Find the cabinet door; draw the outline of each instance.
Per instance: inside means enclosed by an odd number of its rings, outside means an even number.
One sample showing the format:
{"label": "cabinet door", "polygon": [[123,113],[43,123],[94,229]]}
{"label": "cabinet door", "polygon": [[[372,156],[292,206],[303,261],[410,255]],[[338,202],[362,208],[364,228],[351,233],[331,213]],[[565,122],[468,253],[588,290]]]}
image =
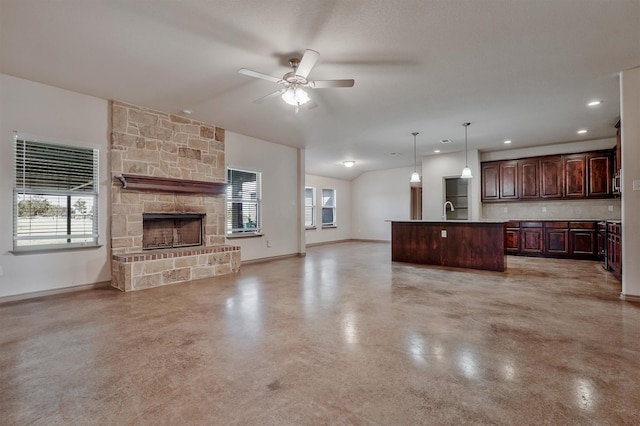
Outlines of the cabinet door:
{"label": "cabinet door", "polygon": [[520,228],[506,228],[505,235],[505,252],[509,254],[518,254],[520,251]]}
{"label": "cabinet door", "polygon": [[500,199],[518,199],[518,161],[506,161],[500,163],[500,175],[499,179],[500,189]]}
{"label": "cabinet door", "polygon": [[566,198],[584,198],[586,195],[586,154],[576,154],[572,155],[563,156],[564,174],[565,188],[564,193]]}
{"label": "cabinet door", "polygon": [[482,201],[497,201],[499,198],[499,163],[483,163],[481,169]]}
{"label": "cabinet door", "polygon": [[587,197],[607,197],[611,195],[612,159],[610,153],[587,154],[588,176],[588,186]]}
{"label": "cabinet door", "polygon": [[557,227],[554,226],[545,228],[545,232],[546,254],[553,256],[569,256],[569,230],[566,225]]}
{"label": "cabinet door", "polygon": [[540,198],[563,198],[563,187],[564,177],[562,165],[562,156],[553,156],[540,159]]}
{"label": "cabinet door", "polygon": [[596,251],[596,234],[595,230],[581,229],[571,229],[570,234],[571,242],[570,240],[571,255],[575,258],[594,258]]}
{"label": "cabinet door", "polygon": [[539,186],[539,161],[536,159],[528,159],[519,161],[520,183],[520,199],[536,199],[540,197]]}
{"label": "cabinet door", "polygon": [[544,237],[542,223],[540,222],[521,222],[520,234],[521,242],[521,252],[528,254],[544,254]]}

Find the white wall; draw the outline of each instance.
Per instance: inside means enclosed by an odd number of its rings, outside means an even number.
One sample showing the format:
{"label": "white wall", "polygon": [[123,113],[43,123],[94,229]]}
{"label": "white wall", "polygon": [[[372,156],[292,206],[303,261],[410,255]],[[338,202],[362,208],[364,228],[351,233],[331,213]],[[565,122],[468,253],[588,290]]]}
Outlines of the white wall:
{"label": "white wall", "polygon": [[[305,180],[305,186],[316,187],[316,229],[306,231],[305,236],[306,244],[314,244],[351,239],[352,237],[351,227],[352,209],[352,199],[351,182],[343,180],[336,179],[312,175],[306,175]],[[321,198],[322,188],[331,189],[336,189],[336,228],[321,228]]]}
{"label": "white wall", "polygon": [[[423,220],[441,220],[445,198],[444,177],[459,177],[465,165],[465,151],[461,152],[422,157],[423,195]],[[469,208],[470,220],[478,220],[480,215],[480,171],[477,150],[468,150],[468,164],[474,177],[470,179],[470,191]]]}
{"label": "white wall", "polygon": [[351,182],[352,192],[352,216],[351,220],[352,238],[359,239],[391,241],[391,225],[386,220],[410,220],[410,185],[409,180],[414,168],[410,167],[369,172],[363,173]]}
{"label": "white wall", "polygon": [[[0,297],[51,290],[106,281],[110,281],[109,238],[107,232],[110,178],[107,165],[109,116],[108,101],[0,74],[0,200],[0,266],[2,270],[0,277]],[[104,245],[100,248],[15,255],[11,253],[13,246],[12,214],[13,130],[51,141],[100,149],[100,178],[98,211],[99,217],[99,243]]]}
{"label": "white wall", "polygon": [[622,189],[622,296],[634,296],[634,300],[640,301],[640,240],[640,190],[633,190],[635,180],[640,187],[640,67],[621,73],[621,115],[622,137],[622,168],[623,174]]}
{"label": "white wall", "polygon": [[263,235],[259,237],[248,237],[228,239],[228,244],[239,245],[241,249],[241,260],[252,260],[298,253],[298,243],[301,231],[298,222],[300,212],[298,174],[298,151],[293,148],[242,135],[227,130],[225,136],[225,158],[228,167],[262,172],[262,223]]}

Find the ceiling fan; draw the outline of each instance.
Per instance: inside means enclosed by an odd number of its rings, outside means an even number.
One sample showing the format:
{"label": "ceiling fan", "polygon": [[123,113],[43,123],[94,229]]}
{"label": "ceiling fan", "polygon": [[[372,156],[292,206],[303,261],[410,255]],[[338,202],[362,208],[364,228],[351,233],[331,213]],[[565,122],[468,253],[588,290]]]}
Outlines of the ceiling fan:
{"label": "ceiling fan", "polygon": [[355,82],[353,79],[329,80],[309,80],[308,76],[317,61],[319,57],[319,53],[313,50],[306,49],[301,59],[293,58],[288,61],[293,70],[285,74],[282,78],[275,77],[245,68],[238,69],[240,74],[273,82],[282,85],[281,89],[253,101],[255,103],[260,104],[279,95],[280,95],[285,102],[296,107],[296,112],[300,105],[307,103],[310,99],[304,88],[316,89],[325,88],[352,87]]}

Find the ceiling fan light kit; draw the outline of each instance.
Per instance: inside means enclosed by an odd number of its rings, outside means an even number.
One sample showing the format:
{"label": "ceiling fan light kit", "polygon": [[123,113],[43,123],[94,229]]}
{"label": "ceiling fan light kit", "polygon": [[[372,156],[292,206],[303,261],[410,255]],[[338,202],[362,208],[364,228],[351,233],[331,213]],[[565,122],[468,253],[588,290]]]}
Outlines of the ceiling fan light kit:
{"label": "ceiling fan light kit", "polygon": [[313,50],[306,49],[301,59],[293,58],[289,60],[289,64],[292,68],[292,71],[288,72],[281,78],[275,77],[245,68],[241,68],[238,73],[251,77],[258,78],[279,84],[284,87],[272,93],[255,100],[254,103],[261,103],[268,99],[280,95],[284,102],[295,107],[297,112],[299,106],[306,103],[311,100],[308,94],[303,88],[313,89],[347,87],[352,87],[355,83],[354,79],[332,80],[319,80],[315,81],[306,79],[317,61],[319,57],[319,53]]}

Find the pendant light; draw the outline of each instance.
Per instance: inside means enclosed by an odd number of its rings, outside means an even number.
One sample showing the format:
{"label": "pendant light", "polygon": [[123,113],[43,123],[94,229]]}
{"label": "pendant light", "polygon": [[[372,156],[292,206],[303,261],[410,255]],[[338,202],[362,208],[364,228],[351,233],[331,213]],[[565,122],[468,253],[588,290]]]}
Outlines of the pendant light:
{"label": "pendant light", "polygon": [[468,126],[472,123],[467,122],[462,124],[465,128],[465,166],[460,177],[465,179],[472,178],[472,174],[470,169],[468,166],[468,150],[467,131]]}
{"label": "pendant light", "polygon": [[420,183],[420,176],[417,172],[417,164],[416,143],[416,136],[420,133],[416,132],[413,132],[412,134],[414,138],[414,171],[411,176],[410,181],[412,183]]}

